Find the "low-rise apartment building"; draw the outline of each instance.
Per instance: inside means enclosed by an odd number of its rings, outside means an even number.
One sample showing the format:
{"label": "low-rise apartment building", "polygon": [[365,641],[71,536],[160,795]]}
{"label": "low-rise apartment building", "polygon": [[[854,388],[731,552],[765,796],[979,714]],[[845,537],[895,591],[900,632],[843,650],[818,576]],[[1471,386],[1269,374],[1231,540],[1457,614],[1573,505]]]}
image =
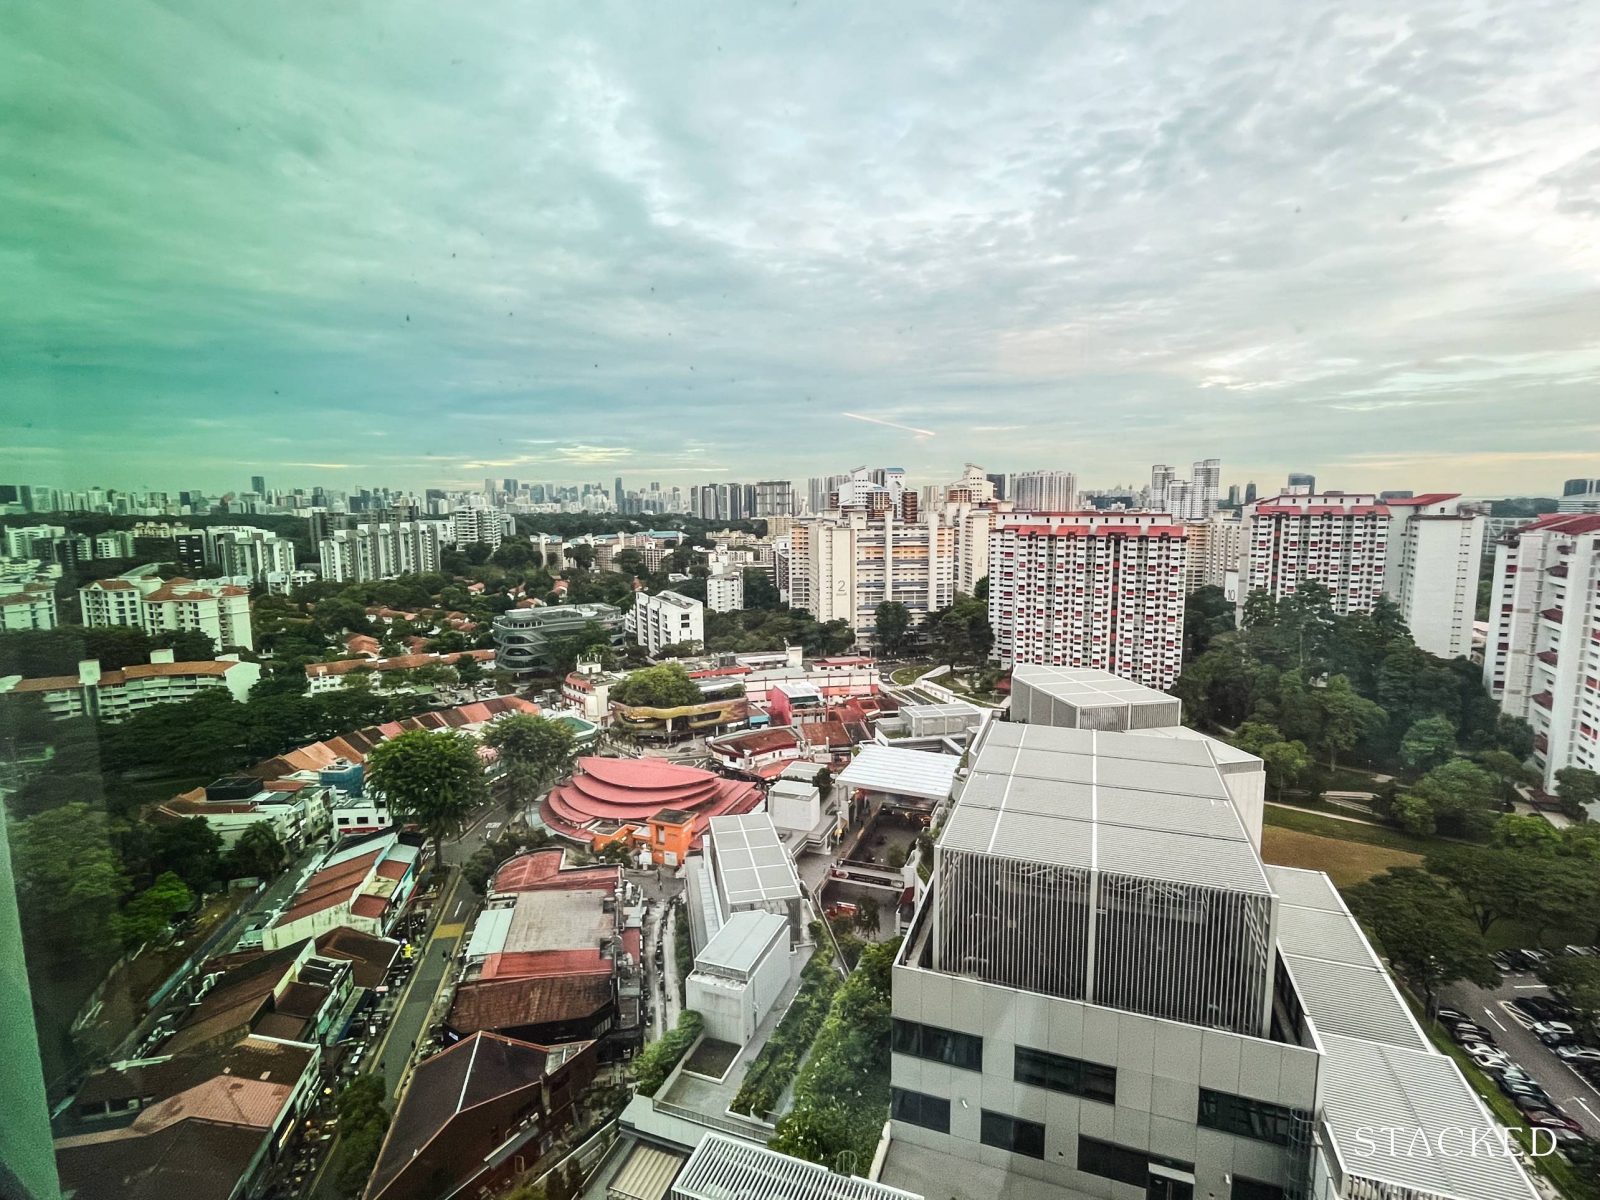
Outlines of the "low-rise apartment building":
{"label": "low-rise apartment building", "polygon": [[49,582],[0,582],[0,632],[54,629],[57,623],[58,613],[54,588]]}
{"label": "low-rise apartment building", "polygon": [[94,581],[78,592],[82,622],[87,627],[136,626],[151,634],[195,630],[209,636],[217,650],[254,650],[254,641],[250,613],[249,587],[228,584],[210,585],[181,577],[164,580],[153,574],[124,576]]}
{"label": "low-rise apartment building", "polygon": [[243,702],[261,674],[259,664],[240,661],[236,655],[196,662],[175,662],[172,649],[152,651],[149,664],[137,664],[114,670],[103,670],[97,660],[81,660],[77,675],[25,678],[13,676],[0,680],[0,694],[39,695],[46,710],[57,719],[84,716],[115,722],[154,706],[188,700],[208,689],[225,689],[233,700]]}
{"label": "low-rise apartment building", "polygon": [[640,592],[634,599],[635,640],[652,657],[658,656],[665,648],[692,642],[703,645],[705,636],[704,623],[705,605],[693,598],[669,591],[651,595]]}

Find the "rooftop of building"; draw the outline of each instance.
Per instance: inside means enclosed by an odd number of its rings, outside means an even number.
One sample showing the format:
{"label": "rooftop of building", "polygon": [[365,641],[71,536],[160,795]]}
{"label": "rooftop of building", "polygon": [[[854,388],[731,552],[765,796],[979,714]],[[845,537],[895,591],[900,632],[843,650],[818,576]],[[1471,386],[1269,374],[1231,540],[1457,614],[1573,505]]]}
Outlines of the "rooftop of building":
{"label": "rooftop of building", "polygon": [[944,800],[950,796],[959,762],[955,756],[926,751],[866,744],[838,776],[837,782],[843,786],[918,798],[933,802]]}
{"label": "rooftop of building", "polygon": [[613,865],[574,866],[566,863],[565,851],[558,847],[549,847],[519,853],[502,864],[491,880],[488,890],[491,894],[498,893],[576,888],[607,891],[614,895],[620,875],[620,868]]}
{"label": "rooftop of building", "polygon": [[548,976],[522,976],[467,981],[458,988],[446,1022],[463,1036],[477,1031],[514,1029],[588,1019],[612,1001],[613,987],[609,973]]}
{"label": "rooftop of building", "polygon": [[689,1200],[731,1200],[736,1197],[761,1197],[765,1200],[920,1200],[921,1196],[854,1176],[841,1174],[820,1165],[780,1153],[748,1141],[712,1131],[704,1136],[671,1186],[673,1194]]}
{"label": "rooftop of building", "polygon": [[733,906],[799,899],[802,891],[792,858],[783,843],[770,816],[764,812],[711,818],[710,833],[718,870],[718,880],[727,903]]}
{"label": "rooftop of building", "polygon": [[724,974],[746,976],[755,971],[764,952],[776,940],[780,940],[787,951],[788,935],[788,920],[782,915],[766,911],[755,910],[734,912],[727,917],[720,928],[694,957],[694,969]]}
{"label": "rooftop of building", "polygon": [[1215,763],[1206,748],[1192,742],[1046,726],[993,723],[975,753],[957,805],[938,840],[941,850],[1008,857],[1112,874],[1270,896],[1270,885]]}

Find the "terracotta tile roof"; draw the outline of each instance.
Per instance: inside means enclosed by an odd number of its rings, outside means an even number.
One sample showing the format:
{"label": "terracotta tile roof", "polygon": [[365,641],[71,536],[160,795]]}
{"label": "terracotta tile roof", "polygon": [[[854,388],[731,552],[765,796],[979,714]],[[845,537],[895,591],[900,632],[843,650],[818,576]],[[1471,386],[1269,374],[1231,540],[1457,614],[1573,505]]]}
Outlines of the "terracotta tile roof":
{"label": "terracotta tile roof", "polygon": [[370,988],[382,984],[387,972],[401,949],[398,940],[378,936],[347,926],[340,926],[317,937],[315,944],[318,954],[351,961],[354,982],[358,987]]}
{"label": "terracotta tile roof", "polygon": [[609,977],[614,969],[611,961],[596,949],[569,949],[565,950],[519,951],[503,952],[486,956],[480,978],[489,979],[539,978],[584,975],[601,975]]}
{"label": "terracotta tile roof", "polygon": [[172,1096],[220,1074],[292,1084],[300,1078],[310,1061],[313,1050],[247,1036],[222,1050],[185,1053],[93,1071],[83,1082],[73,1100],[78,1109],[109,1104],[120,1108],[131,1098]]}
{"label": "terracotta tile roof", "polygon": [[611,1002],[612,994],[610,976],[597,974],[497,979],[464,983],[458,990],[447,1020],[450,1026],[463,1035],[484,1030],[498,1030],[586,1019],[594,1015]]}
{"label": "terracotta tile roof", "polygon": [[253,1032],[259,1036],[277,1038],[289,1041],[302,1041],[308,1036],[312,1022],[309,1018],[276,1011],[267,1014],[255,1023]]}
{"label": "terracotta tile roof", "polygon": [[305,1018],[315,1017],[325,1004],[330,994],[330,989],[325,985],[296,981],[286,985],[274,1001],[274,1012]]}
{"label": "terracotta tile roof", "polygon": [[1385,504],[1392,508],[1399,507],[1417,507],[1439,503],[1459,498],[1460,493],[1427,493],[1413,497],[1384,499]]}
{"label": "terracotta tile roof", "polygon": [[514,892],[544,890],[558,888],[604,889],[614,893],[621,870],[615,866],[562,867],[565,852],[557,847],[524,852],[508,860],[496,872],[489,886],[490,892]]}
{"label": "terracotta tile roof", "polygon": [[57,1140],[57,1163],[64,1192],[83,1197],[114,1195],[120,1200],[171,1200],[175,1195],[187,1200],[230,1200],[237,1192],[241,1179],[261,1150],[266,1134],[257,1128],[198,1120],[188,1120],[144,1136],[95,1141],[71,1147]]}
{"label": "terracotta tile roof", "polygon": [[263,788],[268,791],[287,793],[297,793],[310,785],[309,781],[301,780],[280,779],[266,781]]}
{"label": "terracotta tile roof", "polygon": [[397,880],[404,878],[410,867],[408,862],[392,859],[387,859],[378,864],[377,873],[380,877]]}
{"label": "terracotta tile roof", "polygon": [[281,927],[323,910],[349,901],[357,889],[367,878],[382,851],[375,849],[367,853],[323,869],[312,875],[296,895],[292,907],[285,910],[275,923],[275,927]]}
{"label": "terracotta tile roof", "polygon": [[48,602],[49,593],[30,590],[19,593],[0,595],[0,606],[11,605],[31,604]]}
{"label": "terracotta tile roof", "polygon": [[375,919],[383,916],[392,903],[389,897],[375,894],[363,894],[355,898],[351,905],[351,911],[353,915]]}

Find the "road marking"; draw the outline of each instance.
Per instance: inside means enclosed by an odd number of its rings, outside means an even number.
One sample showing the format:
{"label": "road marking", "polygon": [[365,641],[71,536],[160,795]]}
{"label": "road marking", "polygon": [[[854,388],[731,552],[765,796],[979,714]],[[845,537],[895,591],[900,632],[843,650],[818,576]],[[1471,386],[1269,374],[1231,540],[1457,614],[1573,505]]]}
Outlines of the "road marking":
{"label": "road marking", "polygon": [[1544,990],[1544,985],[1539,983],[1521,984],[1513,985],[1513,990]]}
{"label": "road marking", "polygon": [[1500,1022],[1495,1016],[1491,1008],[1485,1006],[1484,1011],[1490,1021],[1499,1029],[1503,1032],[1508,1028]]}
{"label": "road marking", "polygon": [[1600,1122],[1600,1114],[1597,1114],[1585,1101],[1581,1096],[1575,1096],[1571,1099],[1585,1110],[1584,1111],[1598,1122]]}
{"label": "road marking", "polygon": [[432,940],[437,941],[449,938],[458,938],[465,932],[465,924],[461,922],[442,923],[435,927]]}
{"label": "road marking", "polygon": [[454,913],[452,915],[452,919],[459,919],[467,904],[467,900],[464,898],[457,903]]}

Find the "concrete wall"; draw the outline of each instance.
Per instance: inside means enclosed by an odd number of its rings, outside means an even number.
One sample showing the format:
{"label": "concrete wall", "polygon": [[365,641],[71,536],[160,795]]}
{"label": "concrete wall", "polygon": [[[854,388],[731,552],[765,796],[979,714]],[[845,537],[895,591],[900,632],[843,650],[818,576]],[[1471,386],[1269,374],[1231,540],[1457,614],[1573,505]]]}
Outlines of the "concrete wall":
{"label": "concrete wall", "polygon": [[[1310,1111],[1316,1108],[1318,1054],[1312,1050],[1001,987],[906,966],[895,967],[892,1014],[897,1018],[983,1036],[983,1071],[969,1071],[896,1053],[892,1060],[893,1085],[951,1100],[951,1132],[943,1134],[902,1121],[893,1121],[893,1139],[927,1147],[1110,1200],[1139,1200],[1145,1191],[1076,1170],[1079,1134],[1195,1164],[1195,1197],[1230,1195],[1229,1174],[1285,1184],[1291,1156],[1278,1146],[1197,1127],[1200,1086]],[[1116,1103],[1111,1105],[1014,1082],[1014,1047],[1019,1044],[1117,1067]],[[981,1144],[979,1130],[984,1108],[1044,1124],[1045,1156],[1042,1161]]]}
{"label": "concrete wall", "polygon": [[688,976],[686,991],[686,1007],[704,1016],[706,1036],[742,1046],[752,1039],[756,1029],[771,1011],[789,979],[788,938],[780,931],[776,931],[746,980],[740,981],[696,970]]}

